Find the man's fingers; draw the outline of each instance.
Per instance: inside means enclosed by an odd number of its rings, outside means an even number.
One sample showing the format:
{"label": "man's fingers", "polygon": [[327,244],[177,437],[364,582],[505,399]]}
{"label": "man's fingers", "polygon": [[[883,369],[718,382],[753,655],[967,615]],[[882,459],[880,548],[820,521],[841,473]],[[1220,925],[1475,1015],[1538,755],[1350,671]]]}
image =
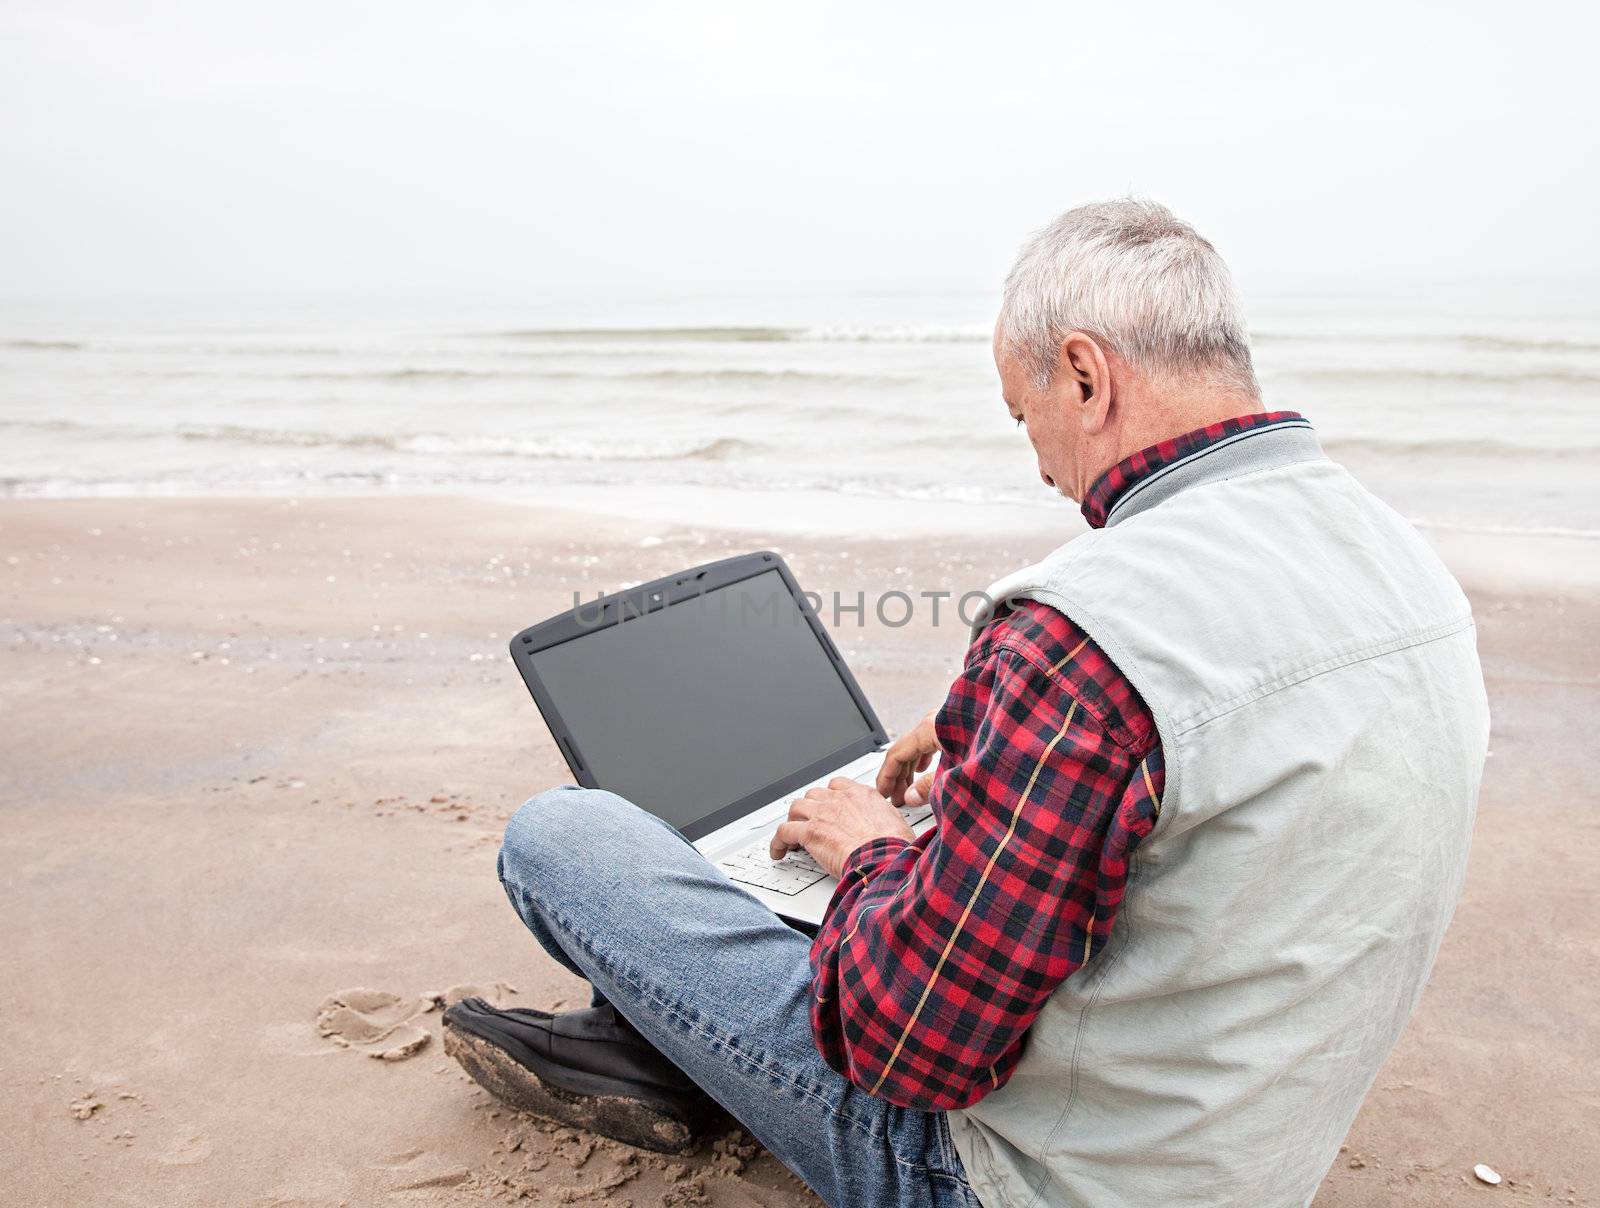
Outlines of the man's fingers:
{"label": "man's fingers", "polygon": [[787,816],[791,820],[806,820],[812,816],[812,806],[805,796],[795,799],[791,802]]}
{"label": "man's fingers", "polygon": [[886,754],[875,783],[875,788],[882,795],[887,797],[891,795],[904,774],[905,764],[892,749]]}
{"label": "man's fingers", "polygon": [[889,796],[896,784],[908,778],[913,764],[922,757],[924,745],[917,733],[913,732],[894,741],[886,752],[878,777],[876,786],[881,795]]}
{"label": "man's fingers", "polygon": [[769,845],[769,857],[774,860],[780,860],[791,850],[804,847],[803,841],[810,824],[804,820],[791,820],[780,824],[776,830]]}
{"label": "man's fingers", "polygon": [[874,786],[880,796],[887,798],[896,804],[901,804],[905,790],[914,777],[915,772],[912,759],[897,759],[891,754],[886,759]]}
{"label": "man's fingers", "polygon": [[889,798],[893,800],[896,793],[901,791],[905,778],[904,773],[905,769],[897,763],[892,765],[887,759],[878,775],[874,786],[879,795]]}
{"label": "man's fingers", "polygon": [[915,782],[905,793],[905,804],[919,806],[927,803],[934,778],[932,774],[926,774],[919,777]]}
{"label": "man's fingers", "polygon": [[875,786],[879,794],[898,806],[905,803],[905,795],[918,773],[927,770],[937,751],[938,742],[934,722],[934,714],[930,713],[911,731],[895,741],[888,749],[878,775]]}

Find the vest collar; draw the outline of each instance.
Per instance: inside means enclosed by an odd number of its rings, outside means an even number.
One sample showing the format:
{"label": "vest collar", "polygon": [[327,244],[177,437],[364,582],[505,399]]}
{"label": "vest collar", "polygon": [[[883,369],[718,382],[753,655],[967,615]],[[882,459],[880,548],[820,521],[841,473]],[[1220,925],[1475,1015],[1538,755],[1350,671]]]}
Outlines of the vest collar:
{"label": "vest collar", "polygon": [[1325,457],[1320,443],[1308,420],[1295,416],[1238,432],[1215,441],[1144,476],[1127,489],[1108,512],[1105,524],[1108,528],[1154,506],[1189,487]]}

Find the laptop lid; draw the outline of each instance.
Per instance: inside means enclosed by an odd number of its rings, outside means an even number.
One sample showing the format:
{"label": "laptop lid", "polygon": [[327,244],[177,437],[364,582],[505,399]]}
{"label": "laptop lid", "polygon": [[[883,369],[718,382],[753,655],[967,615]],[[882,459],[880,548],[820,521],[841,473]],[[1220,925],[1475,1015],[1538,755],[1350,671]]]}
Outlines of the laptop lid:
{"label": "laptop lid", "polygon": [[697,567],[575,608],[522,632],[511,641],[512,657],[579,784],[613,791],[663,818],[693,841],[885,743],[884,729],[781,557],[765,550]]}

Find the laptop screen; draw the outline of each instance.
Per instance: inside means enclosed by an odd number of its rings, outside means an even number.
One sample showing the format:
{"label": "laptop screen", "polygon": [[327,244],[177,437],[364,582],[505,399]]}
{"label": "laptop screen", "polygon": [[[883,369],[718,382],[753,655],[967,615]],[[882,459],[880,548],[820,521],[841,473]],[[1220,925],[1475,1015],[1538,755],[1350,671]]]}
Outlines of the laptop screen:
{"label": "laptop screen", "polygon": [[870,750],[873,727],[845,685],[832,658],[776,569],[590,631],[531,655],[531,663],[549,693],[582,760],[599,786],[617,793],[675,825],[693,840],[732,819],[714,817],[732,804],[793,777],[827,758]]}

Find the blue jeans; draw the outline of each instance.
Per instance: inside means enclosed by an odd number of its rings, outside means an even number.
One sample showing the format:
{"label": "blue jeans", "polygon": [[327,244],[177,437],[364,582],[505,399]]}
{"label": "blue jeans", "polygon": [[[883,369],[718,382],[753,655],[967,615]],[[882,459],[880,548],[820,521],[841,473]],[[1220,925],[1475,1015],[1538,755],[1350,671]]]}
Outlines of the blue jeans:
{"label": "blue jeans", "polygon": [[567,786],[541,793],[524,804],[510,822],[499,858],[499,877],[520,917],[550,956],[591,982],[598,1001],[610,1001],[642,1033],[832,1206],[979,1206],[954,1149],[945,1114],[898,1107],[859,1090],[825,1064],[813,1043],[809,1022],[809,942],[758,901],[723,877],[675,828],[613,794]]}

